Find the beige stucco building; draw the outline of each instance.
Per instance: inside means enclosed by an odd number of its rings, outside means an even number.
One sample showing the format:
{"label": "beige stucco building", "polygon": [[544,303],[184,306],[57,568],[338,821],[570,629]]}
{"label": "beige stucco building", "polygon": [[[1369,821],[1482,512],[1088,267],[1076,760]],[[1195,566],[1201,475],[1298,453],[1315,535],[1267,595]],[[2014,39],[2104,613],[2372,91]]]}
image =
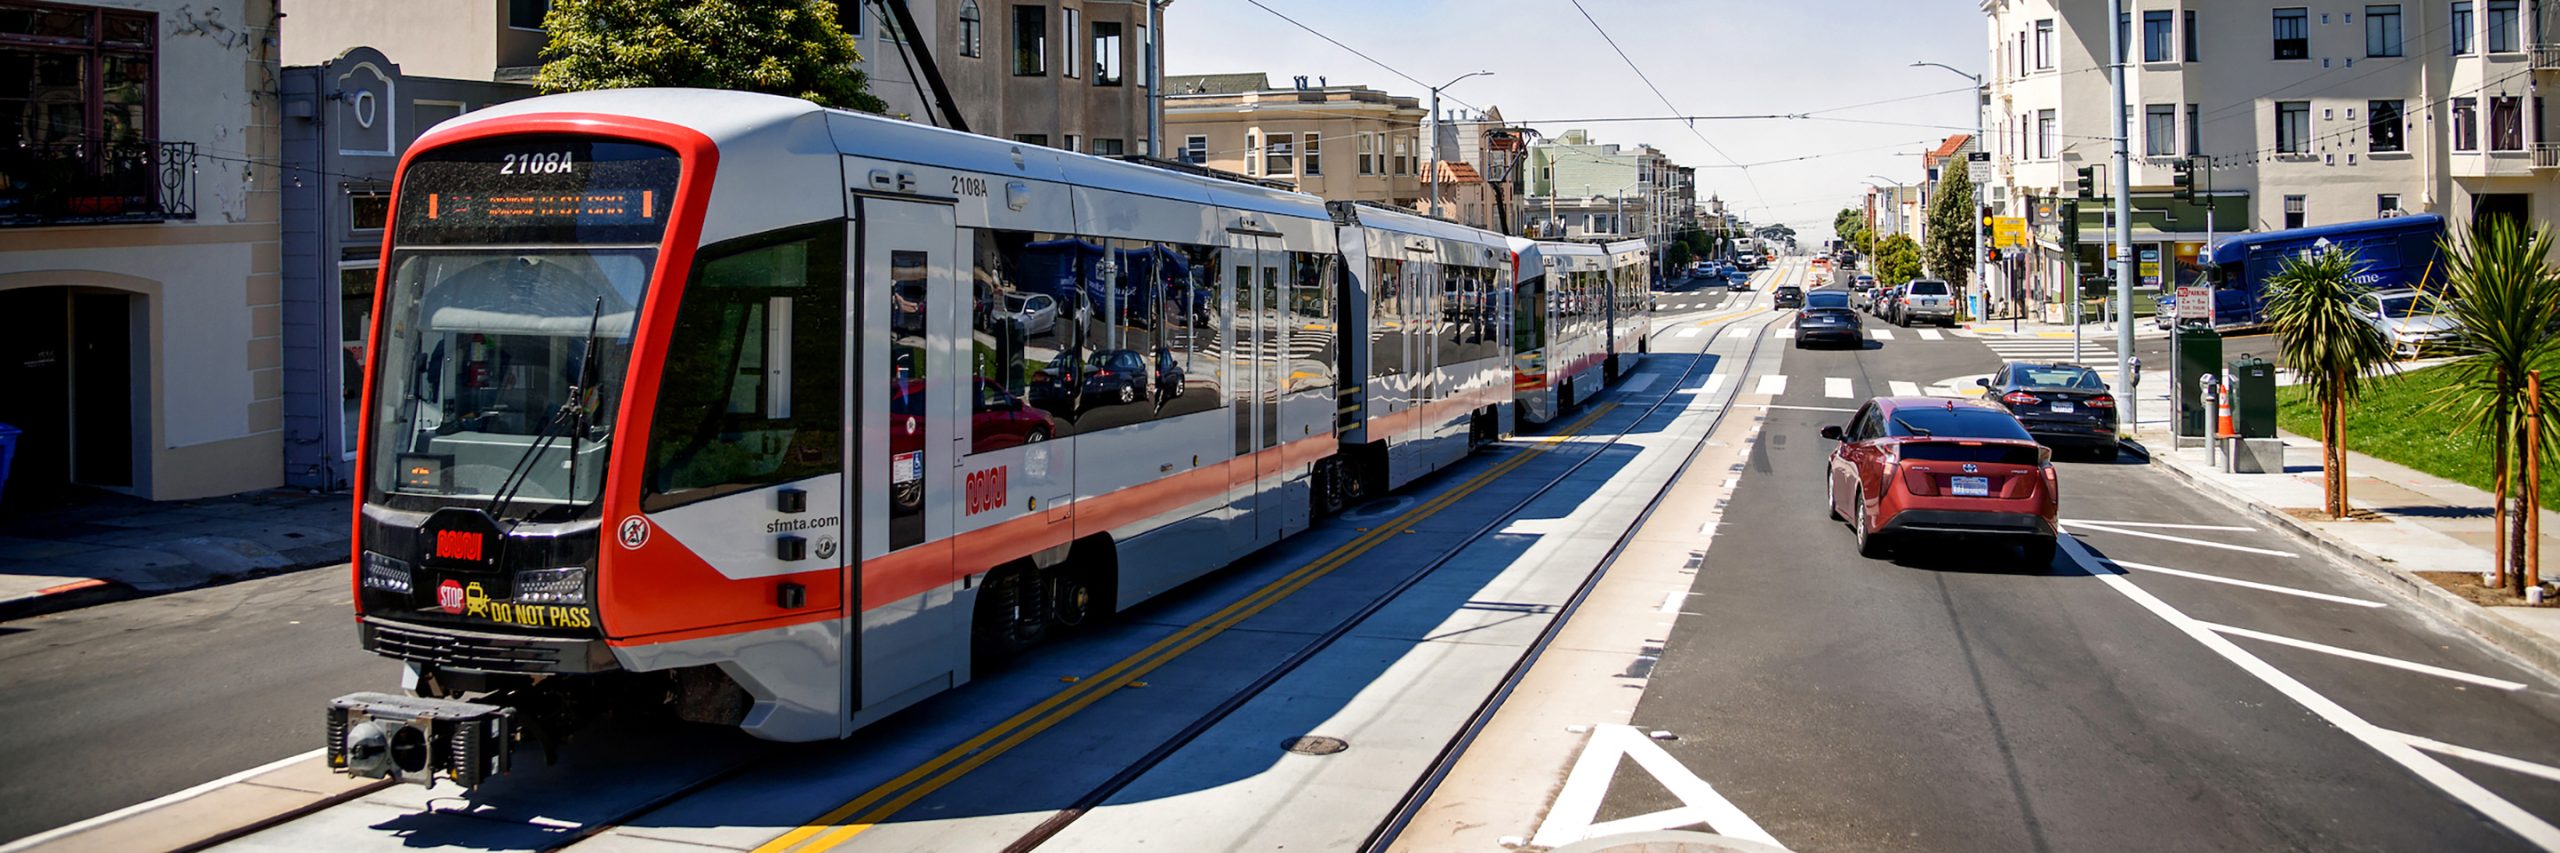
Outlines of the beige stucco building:
{"label": "beige stucco building", "polygon": [[1164,130],[1175,159],[1220,170],[1283,182],[1330,200],[1371,201],[1420,210],[1423,194],[1420,124],[1425,112],[1416,99],[1355,85],[1336,86],[1299,77],[1292,87],[1273,88],[1264,74],[1169,75],[1166,79]]}
{"label": "beige stucco building", "polygon": [[281,356],[277,66],[274,0],[211,4],[164,0],[97,0],[79,3],[0,1],[0,47],[7,78],[0,83],[0,265],[0,420],[22,430],[6,498],[14,504],[52,502],[74,484],[158,499],[190,498],[271,487],[281,482]]}
{"label": "beige stucco building", "polygon": [[[919,69],[930,56],[970,132],[1106,155],[1147,153],[1153,79],[1157,66],[1156,20],[1170,0],[1079,0],[1024,1],[930,0],[907,3],[918,31],[931,34],[930,45],[915,46],[876,3],[839,2],[840,24],[856,37],[871,93],[887,102],[889,114],[949,127]],[[407,74],[464,80],[529,81],[541,63],[540,51],[549,39],[541,24],[549,0],[326,0],[325,5],[295,8],[285,24],[284,61],[295,66],[324,64],[352,48],[371,47],[400,59]]]}
{"label": "beige stucco building", "polygon": [[[2146,282],[2193,275],[2189,260],[2207,236],[2206,206],[2169,199],[2175,164],[2201,157],[2197,183],[2211,201],[2212,227],[2219,233],[2330,224],[2404,213],[2441,212],[2460,225],[2491,214],[2545,222],[2560,214],[2560,131],[2549,119],[2546,92],[2560,82],[2560,4],[2530,0],[2430,0],[2390,3],[2331,0],[2126,0],[2130,175],[2113,175],[2110,77],[2103,70],[2110,37],[2105,0],[1983,0],[1990,72],[1984,149],[1994,154],[1988,199],[2008,215],[2027,215],[2074,191],[2078,168],[2095,167],[2095,193],[2103,198],[2123,179],[2135,197],[2134,238]],[[2034,262],[2000,272],[2024,278],[2034,296],[2049,297],[2068,274],[2058,232],[2076,227],[2084,259],[2095,265],[2103,242],[2096,205],[2084,205],[2078,223],[2044,222]]]}

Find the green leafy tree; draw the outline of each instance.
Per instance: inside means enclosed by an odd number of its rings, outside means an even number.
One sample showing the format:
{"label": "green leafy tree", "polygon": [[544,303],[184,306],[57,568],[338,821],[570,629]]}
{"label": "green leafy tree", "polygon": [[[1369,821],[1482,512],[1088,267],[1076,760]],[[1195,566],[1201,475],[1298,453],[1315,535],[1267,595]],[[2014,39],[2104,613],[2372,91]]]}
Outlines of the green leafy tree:
{"label": "green leafy tree", "polygon": [[838,5],[830,0],[553,0],[544,22],[550,41],[541,53],[546,61],[534,81],[545,92],[647,87],[688,87],[752,91],[800,98],[828,106],[872,112],[884,112],[887,104],[867,92],[867,75],[855,66],[860,60],[855,39],[840,26]]}
{"label": "green leafy tree", "polygon": [[1923,269],[1920,249],[1916,242],[1906,235],[1895,233],[1876,241],[1873,268],[1880,282],[1888,286],[1900,284],[1921,277]]}
{"label": "green leafy tree", "polygon": [[1666,251],[1668,262],[1673,269],[1685,270],[1694,260],[1695,254],[1687,240],[1679,240],[1671,243]]}
{"label": "green leafy tree", "polygon": [[2458,324],[2458,335],[2446,348],[2458,359],[2449,368],[2457,377],[2454,393],[2439,404],[2469,410],[2468,428],[2489,430],[2493,438],[2494,485],[2498,496],[2498,568],[2502,583],[2521,596],[2528,550],[2539,546],[2525,537],[2524,515],[2532,511],[2524,496],[2538,493],[2540,482],[2522,483],[2526,453],[2538,453],[2549,459],[2560,445],[2553,437],[2560,429],[2544,428],[2540,447],[2526,447],[2527,384],[2529,372],[2560,358],[2560,337],[2549,333],[2560,321],[2560,274],[2550,264],[2555,239],[2547,222],[2527,233],[2512,219],[2499,218],[2457,244],[2449,236],[2444,247],[2447,275],[2446,314]]}
{"label": "green leafy tree", "polygon": [[1942,171],[1928,216],[1926,259],[1928,268],[1960,289],[1965,286],[1972,270],[1978,224],[1972,184],[1966,160],[1957,157]]}
{"label": "green leafy tree", "polygon": [[2279,339],[2279,360],[2308,386],[2318,408],[2323,456],[2324,508],[2332,517],[2343,518],[2349,514],[2344,420],[2346,408],[2356,403],[2369,380],[2395,366],[2389,341],[2360,315],[2355,303],[2371,288],[2356,279],[2359,263],[2351,250],[2334,249],[2308,257],[2288,257],[2281,270],[2267,281],[2263,300],[2270,329]]}
{"label": "green leafy tree", "polygon": [[1870,248],[1864,212],[1854,208],[1844,208],[1835,215],[1834,232],[1843,241],[1854,250],[1866,253]]}

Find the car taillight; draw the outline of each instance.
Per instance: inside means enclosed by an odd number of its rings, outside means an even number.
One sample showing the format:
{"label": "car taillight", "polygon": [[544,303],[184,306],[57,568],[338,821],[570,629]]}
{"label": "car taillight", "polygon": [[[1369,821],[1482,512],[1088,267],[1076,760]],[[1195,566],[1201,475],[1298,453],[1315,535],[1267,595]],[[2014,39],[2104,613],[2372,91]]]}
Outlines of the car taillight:
{"label": "car taillight", "polygon": [[2086,405],[2092,408],[2112,409],[2116,407],[2116,401],[2109,395],[2098,395],[2085,400]]}
{"label": "car taillight", "polygon": [[1096,377],[1109,377],[1115,375],[1110,369],[1097,369],[1094,374]]}
{"label": "car taillight", "polygon": [[1938,493],[1933,477],[1926,471],[1913,469],[1900,472],[1906,491],[1915,496],[1934,496]]}
{"label": "car taillight", "polygon": [[2033,405],[2042,402],[2041,398],[2023,391],[2014,391],[2004,395],[2000,399],[2005,402],[2015,405]]}

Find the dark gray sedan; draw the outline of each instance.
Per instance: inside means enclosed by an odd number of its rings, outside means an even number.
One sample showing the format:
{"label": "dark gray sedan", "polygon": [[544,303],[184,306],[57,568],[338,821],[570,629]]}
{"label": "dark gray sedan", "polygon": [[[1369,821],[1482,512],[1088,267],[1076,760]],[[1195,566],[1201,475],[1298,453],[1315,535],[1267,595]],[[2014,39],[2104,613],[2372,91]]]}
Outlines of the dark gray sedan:
{"label": "dark gray sedan", "polygon": [[1986,399],[2010,411],[2040,443],[2059,448],[2085,449],[2094,452],[2099,458],[2110,460],[2118,455],[2116,400],[2095,371],[2085,366],[2064,363],[2010,362],[1978,383],[1987,389]]}

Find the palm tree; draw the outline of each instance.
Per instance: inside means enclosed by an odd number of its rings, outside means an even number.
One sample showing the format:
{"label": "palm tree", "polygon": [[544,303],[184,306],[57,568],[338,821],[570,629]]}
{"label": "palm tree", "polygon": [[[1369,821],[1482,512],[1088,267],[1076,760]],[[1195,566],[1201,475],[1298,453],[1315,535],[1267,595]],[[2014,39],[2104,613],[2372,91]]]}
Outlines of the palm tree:
{"label": "palm tree", "polygon": [[2395,365],[2390,344],[2380,331],[2359,316],[2355,303],[2369,288],[2355,278],[2360,265],[2351,250],[2331,249],[2312,256],[2286,259],[2282,270],[2267,281],[2264,303],[2270,327],[2280,340],[2279,359],[2305,383],[2311,385],[2319,410],[2323,453],[2324,511],[2340,519],[2350,514],[2347,500],[2344,409],[2358,400],[2368,380]]}
{"label": "palm tree", "polygon": [[[2523,467],[2525,426],[2527,373],[2560,355],[2560,337],[2550,332],[2560,321],[2560,274],[2547,265],[2555,241],[2547,222],[2526,233],[2513,219],[2497,218],[2456,244],[2449,236],[2444,247],[2449,295],[2445,312],[2459,324],[2459,335],[2447,347],[2459,360],[2449,367],[2457,378],[2456,393],[2439,404],[2469,409],[2469,428],[2487,428],[2492,434],[2499,582],[2522,594],[2523,574],[2509,570],[2526,564],[2526,548],[2524,519],[2510,514],[2540,483],[2520,483],[2514,473]],[[2556,444],[2547,430],[2539,452],[2551,454]]]}

